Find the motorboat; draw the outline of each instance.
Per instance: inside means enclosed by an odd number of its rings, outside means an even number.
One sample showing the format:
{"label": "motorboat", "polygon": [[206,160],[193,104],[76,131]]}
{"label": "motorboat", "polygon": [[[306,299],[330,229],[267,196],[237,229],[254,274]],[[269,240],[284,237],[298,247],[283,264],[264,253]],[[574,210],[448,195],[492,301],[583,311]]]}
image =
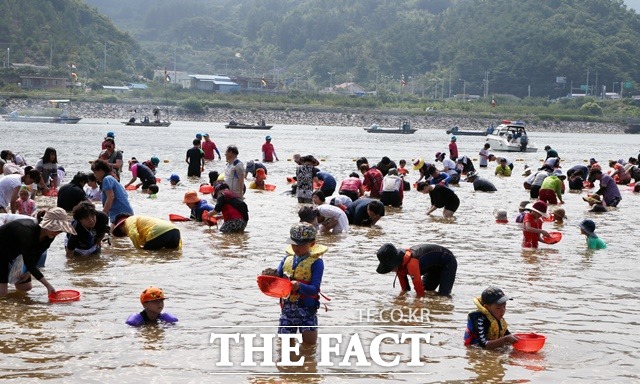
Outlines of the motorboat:
{"label": "motorboat", "polygon": [[41,123],[73,124],[77,124],[81,119],[80,117],[70,116],[66,107],[70,100],[48,100],[54,107],[54,111],[59,111],[58,116],[38,115],[34,115],[26,114],[20,115],[18,111],[14,111],[7,115],[3,116],[5,121],[14,122]]}
{"label": "motorboat", "polygon": [[390,128],[380,127],[376,124],[372,124],[369,128],[365,128],[363,129],[369,133],[380,133],[403,134],[411,134],[415,133],[418,129],[413,129],[408,121],[403,121],[399,128]]}
{"label": "motorboat", "polygon": [[501,124],[496,127],[491,133],[487,134],[486,140],[490,145],[490,149],[493,151],[520,152],[537,152],[538,149],[536,144],[530,141],[526,131],[524,122],[520,121],[513,122],[508,120],[503,120]]}
{"label": "motorboat", "polygon": [[230,129],[244,129],[263,130],[267,130],[271,129],[274,125],[266,125],[265,121],[261,120],[258,124],[246,124],[237,122],[232,120],[227,125],[226,123],[225,128]]}
{"label": "motorboat", "polygon": [[127,126],[131,126],[154,127],[167,127],[171,125],[170,121],[161,119],[161,112],[160,108],[154,108],[153,111],[154,120],[150,120],[147,115],[143,120],[136,120],[135,116],[130,118],[130,120],[122,123]]}

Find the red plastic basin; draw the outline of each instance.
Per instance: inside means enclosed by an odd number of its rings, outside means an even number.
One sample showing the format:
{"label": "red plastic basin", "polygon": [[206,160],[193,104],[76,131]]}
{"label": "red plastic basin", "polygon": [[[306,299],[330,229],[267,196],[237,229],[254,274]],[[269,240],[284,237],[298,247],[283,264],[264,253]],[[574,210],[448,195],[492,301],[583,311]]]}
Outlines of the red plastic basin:
{"label": "red plastic basin", "polygon": [[292,288],[292,282],[288,279],[275,276],[263,275],[259,275],[257,278],[257,282],[260,289],[265,295],[272,297],[280,298],[284,298],[288,296],[291,292]]}
{"label": "red plastic basin", "polygon": [[546,337],[544,335],[533,333],[519,333],[514,335],[517,339],[518,337],[518,341],[512,345],[514,349],[523,352],[534,353],[539,351],[544,345],[546,341]]}

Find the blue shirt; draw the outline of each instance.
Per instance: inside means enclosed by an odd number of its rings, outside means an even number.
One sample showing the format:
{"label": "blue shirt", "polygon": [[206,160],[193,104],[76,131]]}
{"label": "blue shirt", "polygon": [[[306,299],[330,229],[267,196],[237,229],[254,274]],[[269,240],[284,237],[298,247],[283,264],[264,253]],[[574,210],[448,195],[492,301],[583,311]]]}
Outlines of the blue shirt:
{"label": "blue shirt", "polygon": [[195,208],[191,209],[191,218],[197,221],[202,221],[202,215],[204,211],[210,212],[209,211],[214,211],[214,206],[213,206],[206,201],[207,200],[202,199],[200,201]]}
{"label": "blue shirt", "polygon": [[316,174],[317,178],[323,182],[322,190],[334,190],[336,189],[337,183],[334,177],[330,174],[326,172],[322,171],[321,171]]}
{"label": "blue shirt", "polygon": [[134,211],[129,203],[127,193],[125,189],[114,177],[108,175],[103,178],[101,186],[102,194],[102,201],[103,207],[106,202],[107,197],[105,191],[112,190],[114,194],[114,198],[113,203],[108,213],[111,222],[115,224],[116,217],[121,214],[126,213],[133,215]]}
{"label": "blue shirt", "polygon": [[[299,300],[301,306],[308,307],[317,307],[319,300],[311,296],[317,296],[320,291],[320,288],[323,276],[324,268],[324,263],[322,258],[318,258],[311,266],[311,279],[308,284],[302,283],[299,284],[299,289],[297,293],[306,297],[301,297]],[[293,255],[292,268],[295,269],[300,262],[310,256],[306,255],[302,256]],[[283,267],[288,256],[285,256],[281,261],[277,269],[278,276],[282,277],[284,274]]]}

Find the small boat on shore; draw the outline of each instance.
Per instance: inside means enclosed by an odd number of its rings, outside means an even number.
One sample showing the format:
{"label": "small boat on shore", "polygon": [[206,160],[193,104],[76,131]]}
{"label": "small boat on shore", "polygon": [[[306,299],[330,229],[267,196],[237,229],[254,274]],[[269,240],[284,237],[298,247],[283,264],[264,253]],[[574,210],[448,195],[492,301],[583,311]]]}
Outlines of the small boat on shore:
{"label": "small boat on shore", "polygon": [[20,115],[16,110],[7,115],[3,116],[5,121],[14,122],[41,123],[71,124],[77,124],[81,119],[80,117],[70,116],[66,106],[71,100],[48,100],[54,105],[54,112],[59,110],[59,115],[55,116],[45,115],[34,115],[28,114]]}
{"label": "small boat on shore", "polygon": [[640,132],[640,118],[628,118],[627,121],[627,126],[624,131],[625,133],[632,134],[639,134]]}
{"label": "small boat on shore", "polygon": [[486,140],[490,145],[491,150],[495,151],[518,152],[537,152],[538,149],[535,143],[529,141],[524,125],[524,122],[520,121],[512,122],[508,120],[503,120],[501,124],[488,134]]}
{"label": "small boat on shore", "polygon": [[368,128],[364,128],[365,131],[369,133],[380,133],[403,134],[411,134],[415,133],[418,129],[413,129],[408,121],[403,121],[400,128],[382,128],[375,124],[372,125]]}
{"label": "small boat on shore", "polygon": [[141,120],[137,120],[133,116],[128,122],[122,122],[123,125],[130,126],[155,127],[167,127],[171,125],[171,122],[167,120],[161,120],[161,110],[158,108],[154,108],[153,111],[154,120],[149,120],[148,116]]}
{"label": "small boat on shore", "polygon": [[491,127],[487,128],[485,131],[471,130],[462,130],[457,126],[455,126],[450,129],[446,129],[446,133],[458,136],[485,136],[492,131],[495,128]]}
{"label": "small boat on shore", "polygon": [[228,123],[230,124],[225,125],[225,128],[230,129],[246,129],[263,130],[267,130],[271,129],[274,125],[266,125],[265,121],[261,120],[259,124],[247,124],[239,123],[233,120]]}

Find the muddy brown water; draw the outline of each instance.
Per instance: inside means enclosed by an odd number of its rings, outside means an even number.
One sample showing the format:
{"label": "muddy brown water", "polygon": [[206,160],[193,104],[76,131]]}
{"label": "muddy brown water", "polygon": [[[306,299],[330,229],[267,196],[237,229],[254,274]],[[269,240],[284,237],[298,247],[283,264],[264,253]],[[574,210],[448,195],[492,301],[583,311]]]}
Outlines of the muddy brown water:
{"label": "muddy brown water", "polygon": [[[347,338],[356,333],[365,344],[380,333],[430,333],[430,342],[421,346],[422,367],[409,367],[409,345],[384,341],[382,357],[387,360],[400,355],[400,365],[392,367],[348,365],[319,366],[320,351],[302,367],[241,367],[243,348],[233,346],[230,352],[234,367],[218,367],[219,345],[210,343],[211,333],[274,333],[279,315],[278,301],[261,294],[254,279],[264,267],[276,267],[283,255],[289,228],[297,219],[297,200],[283,193],[290,188],[285,179],[294,173],[293,153],[312,154],[321,160],[320,168],[333,174],[339,181],[355,169],[355,158],[364,156],[376,162],[385,155],[395,160],[422,157],[431,160],[436,152],[447,149],[448,137],[443,130],[420,130],[413,135],[368,134],[360,127],[275,126],[271,131],[228,130],[220,123],[175,122],[168,128],[124,127],[115,120],[84,119],[79,125],[0,124],[2,147],[20,153],[33,165],[49,145],[55,148],[69,180],[76,171],[89,171],[89,161],[96,157],[106,131],[115,131],[117,147],[124,150],[124,158],[159,156],[160,193],[155,200],[133,191],[128,193],[136,213],[166,218],[170,212],[188,216],[188,208],[181,202],[183,194],[206,180],[186,179],[185,153],[197,132],[208,132],[222,151],[229,143],[239,146],[241,160],[258,159],[265,134],[269,134],[281,161],[268,165],[268,182],[277,185],[276,192],[248,190],[246,198],[250,211],[250,222],[244,234],[224,235],[197,223],[178,223],[185,244],[181,252],[150,252],[134,249],[128,239],[117,239],[97,257],[65,259],[61,235],[52,243],[44,273],[56,289],[71,288],[81,291],[81,301],[64,305],[47,303],[46,289],[37,282],[27,295],[13,293],[0,301],[0,378],[20,382],[47,379],[63,382],[269,382],[355,382],[359,383],[388,382],[627,382],[640,380],[636,367],[640,346],[638,313],[638,240],[639,196],[622,186],[623,199],[618,209],[599,215],[590,214],[579,193],[567,193],[565,209],[569,218],[561,228],[547,223],[544,228],[564,232],[562,242],[533,251],[521,250],[522,231],[513,223],[519,202],[529,195],[521,188],[523,165],[538,166],[545,153],[508,154],[517,165],[511,178],[494,177],[492,166],[479,172],[497,185],[498,193],[475,193],[467,182],[453,187],[462,202],[453,220],[442,219],[440,211],[427,217],[428,197],[413,191],[406,193],[402,209],[390,209],[374,228],[352,227],[347,236],[320,235],[318,242],[327,245],[322,291],[332,299],[319,313],[320,334],[341,333]],[[452,297],[401,295],[392,275],[376,275],[376,249],[387,241],[403,247],[429,241],[450,248],[458,259],[458,271]],[[493,352],[464,348],[462,341],[468,311],[475,310],[471,299],[492,283],[500,286],[516,299],[509,302],[506,316],[512,332],[538,332],[547,336],[546,346],[537,354],[515,352],[508,348]],[[564,170],[593,156],[607,169],[607,160],[636,156],[640,149],[640,135],[530,133],[530,139],[540,147],[551,144],[564,160]],[[123,324],[128,315],[140,310],[139,293],[152,284],[166,291],[165,309],[181,319],[176,325],[134,329]],[[577,226],[583,217],[595,220],[598,234],[608,242],[607,250],[589,252]],[[477,159],[484,137],[458,137],[459,153]],[[493,211],[506,208],[511,223],[503,225],[494,224]],[[166,180],[173,172],[181,175],[185,186],[170,188]],[[54,204],[52,198],[38,197],[37,204],[43,208]],[[206,170],[223,170],[224,162],[208,162]],[[407,317],[417,311],[429,314],[418,319]],[[408,177],[412,183],[417,172],[411,171]]]}

